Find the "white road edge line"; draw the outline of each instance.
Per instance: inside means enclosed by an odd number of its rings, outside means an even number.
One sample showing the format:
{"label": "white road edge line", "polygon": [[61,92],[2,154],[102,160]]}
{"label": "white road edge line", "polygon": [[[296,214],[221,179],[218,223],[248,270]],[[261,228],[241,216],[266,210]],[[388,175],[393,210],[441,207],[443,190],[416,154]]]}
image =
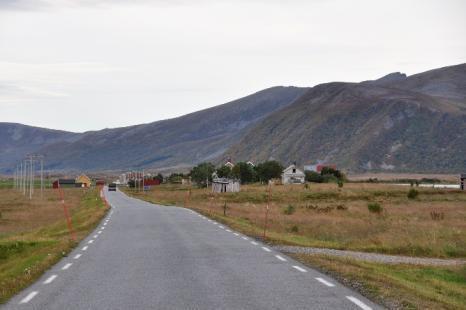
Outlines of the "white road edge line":
{"label": "white road edge line", "polygon": [[263,246],[262,249],[267,252],[271,252],[272,251],[268,248]]}
{"label": "white road edge line", "polygon": [[336,286],[332,283],[322,278],[318,277],[314,278],[321,283],[329,287],[333,287]]}
{"label": "white road edge line", "polygon": [[286,262],[288,260],[279,255],[275,255],[276,258],[282,261]]}
{"label": "white road edge line", "polygon": [[239,236],[239,234],[237,233],[232,233],[236,236]]}
{"label": "white road edge line", "polygon": [[358,299],[352,296],[346,296],[347,300],[348,299],[361,308],[361,309],[366,310],[372,310],[372,308],[368,306]]}
{"label": "white road edge line", "polygon": [[248,240],[248,238],[243,236],[242,239],[247,240]]}
{"label": "white road edge line", "polygon": [[225,230],[228,232],[233,232],[231,230],[227,229]]}
{"label": "white road edge line", "polygon": [[79,259],[82,255],[83,254],[78,254],[74,256],[74,259]]}
{"label": "white road edge line", "polygon": [[62,267],[62,270],[66,270],[72,266],[72,263],[68,263]]}
{"label": "white road edge line", "polygon": [[221,226],[220,224],[219,228],[224,229],[224,226]]}
{"label": "white road edge line", "polygon": [[299,271],[305,273],[303,272],[307,272],[308,271],[303,268],[299,266],[293,265],[295,266],[291,266],[294,268]]}
{"label": "white road edge line", "polygon": [[20,304],[24,304],[27,303],[35,297],[38,293],[38,291],[34,291],[30,293],[24,298],[20,301]]}
{"label": "white road edge line", "polygon": [[43,284],[49,284],[55,280],[56,277],[57,279],[57,275],[53,275],[51,276],[44,281]]}
{"label": "white road edge line", "polygon": [[84,246],[82,249],[82,251],[86,251],[88,248],[88,246]]}

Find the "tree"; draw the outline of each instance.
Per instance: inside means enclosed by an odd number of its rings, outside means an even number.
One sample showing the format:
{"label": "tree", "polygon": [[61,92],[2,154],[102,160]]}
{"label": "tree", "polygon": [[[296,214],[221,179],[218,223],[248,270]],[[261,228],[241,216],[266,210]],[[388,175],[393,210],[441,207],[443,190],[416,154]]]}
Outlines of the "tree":
{"label": "tree", "polygon": [[238,178],[242,184],[254,182],[256,179],[256,173],[254,169],[250,164],[243,162],[238,162],[233,168],[231,173],[233,177]]}
{"label": "tree", "polygon": [[156,176],[152,179],[157,180],[159,180],[161,184],[162,182],[163,184],[164,179],[163,175],[160,173],[158,173],[157,176]]}
{"label": "tree", "polygon": [[335,178],[339,180],[343,180],[345,179],[345,175],[340,171],[336,169],[334,169],[330,167],[323,167],[320,174],[328,179],[333,179],[329,176],[334,176]]}
{"label": "tree", "polygon": [[173,184],[174,183],[182,183],[183,175],[182,173],[172,173],[168,178],[168,182]]}
{"label": "tree", "polygon": [[308,182],[323,183],[324,181],[324,177],[320,174],[314,171],[310,171],[306,170],[305,173],[305,180]]}
{"label": "tree", "polygon": [[210,183],[212,180],[212,175],[215,170],[215,166],[213,164],[209,163],[201,163],[192,169],[190,173],[192,180],[201,186],[206,186],[207,184],[207,179]]}
{"label": "tree", "polygon": [[280,178],[284,168],[279,162],[275,161],[267,161],[257,165],[256,170],[257,174],[257,178],[262,182],[267,182],[271,179],[278,178]]}
{"label": "tree", "polygon": [[222,166],[216,170],[217,176],[221,178],[227,178],[231,177],[232,170],[231,169],[229,166],[224,165]]}

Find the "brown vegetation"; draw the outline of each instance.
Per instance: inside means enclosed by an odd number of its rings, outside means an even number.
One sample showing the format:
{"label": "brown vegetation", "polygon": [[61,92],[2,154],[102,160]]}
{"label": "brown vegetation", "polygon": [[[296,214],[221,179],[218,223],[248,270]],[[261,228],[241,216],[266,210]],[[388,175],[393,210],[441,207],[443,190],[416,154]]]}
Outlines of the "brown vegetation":
{"label": "brown vegetation", "polygon": [[[348,183],[342,188],[338,188],[336,184],[311,184],[308,189],[302,186],[273,186],[271,192],[267,231],[267,241],[284,244],[333,248],[415,256],[438,257],[466,257],[466,193],[458,190],[444,189],[418,188],[419,196],[415,199],[407,199],[408,188],[392,185],[380,184]],[[212,194],[209,189],[192,189],[190,195],[187,187],[179,185],[164,185],[155,188],[144,195],[135,193],[135,195],[150,201],[170,205],[188,206],[218,219],[248,234],[261,237],[263,233],[267,196],[266,186],[257,185],[243,186],[241,193]],[[376,203],[381,206],[380,212],[369,212],[368,203]],[[223,215],[226,202],[226,216]]]}
{"label": "brown vegetation", "polygon": [[44,191],[44,197],[40,199],[40,194],[35,194],[34,199],[30,200],[12,189],[2,188],[0,192],[0,303],[5,302],[8,298],[34,281],[48,268],[70,252],[75,245],[93,229],[104,215],[106,210],[98,194],[97,190],[76,188],[64,190],[65,201],[71,215],[71,220],[76,237],[76,241],[71,239],[64,215],[64,210],[56,190],[48,189]]}

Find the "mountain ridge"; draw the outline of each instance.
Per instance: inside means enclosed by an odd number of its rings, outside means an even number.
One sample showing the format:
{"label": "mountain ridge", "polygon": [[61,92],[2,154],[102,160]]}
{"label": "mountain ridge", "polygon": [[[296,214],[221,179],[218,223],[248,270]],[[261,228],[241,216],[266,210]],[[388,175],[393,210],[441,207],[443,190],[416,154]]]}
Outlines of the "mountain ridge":
{"label": "mountain ridge", "polygon": [[301,164],[328,161],[336,163],[342,169],[355,172],[376,171],[417,172],[455,172],[466,169],[466,161],[462,154],[466,154],[466,63],[431,70],[408,76],[399,72],[390,73],[378,79],[359,83],[337,82],[323,83],[310,88],[286,87],[279,86],[269,88],[230,102],[175,118],[131,126],[76,133],[8,123],[0,123],[0,171],[8,172],[28,152],[40,153],[46,155],[46,168],[54,171],[73,170],[120,170],[145,168],[188,167],[203,161],[211,161],[218,164],[230,156],[236,161],[245,160],[261,161],[275,158],[286,164],[295,161]]}

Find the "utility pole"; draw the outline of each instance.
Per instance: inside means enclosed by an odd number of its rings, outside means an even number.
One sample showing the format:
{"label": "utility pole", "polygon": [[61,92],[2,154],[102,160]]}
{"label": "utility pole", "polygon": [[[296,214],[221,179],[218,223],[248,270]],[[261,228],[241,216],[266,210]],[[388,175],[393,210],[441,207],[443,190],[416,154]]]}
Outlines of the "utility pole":
{"label": "utility pole", "polygon": [[27,182],[26,184],[27,174],[27,162],[28,161],[24,160],[23,179],[22,181],[23,185],[23,195],[26,196],[26,190]]}
{"label": "utility pole", "polygon": [[32,155],[29,155],[30,165],[30,169],[29,190],[29,199],[32,199],[33,189],[34,176],[33,159]]}

